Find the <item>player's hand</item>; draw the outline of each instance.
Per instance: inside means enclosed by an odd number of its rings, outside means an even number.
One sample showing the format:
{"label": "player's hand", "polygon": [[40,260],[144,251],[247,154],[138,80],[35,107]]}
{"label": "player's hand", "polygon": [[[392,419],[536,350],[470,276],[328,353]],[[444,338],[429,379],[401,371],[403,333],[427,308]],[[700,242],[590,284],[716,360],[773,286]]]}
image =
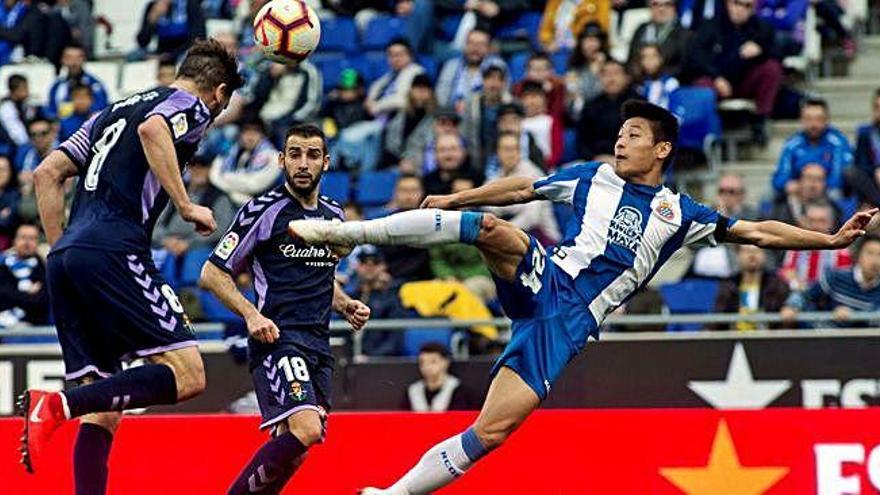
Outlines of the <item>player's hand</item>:
{"label": "player's hand", "polygon": [[191,204],[181,208],[179,212],[182,218],[186,221],[194,224],[195,229],[201,236],[208,236],[218,228],[211,209],[200,205]]}
{"label": "player's hand", "polygon": [[371,310],[366,304],[356,299],[352,299],[347,302],[343,312],[346,319],[354,332],[360,331],[370,318]]}
{"label": "player's hand", "polygon": [[452,202],[453,195],[428,195],[423,201],[419,207],[423,209],[433,208],[442,209],[454,209],[453,200]]}
{"label": "player's hand", "polygon": [[857,239],[865,235],[869,222],[873,223],[876,227],[877,220],[872,221],[878,212],[878,208],[871,208],[873,209],[858,212],[854,215],[833,235],[832,246],[833,249],[838,249],[846,247],[853,243]]}
{"label": "player's hand", "polygon": [[273,321],[259,313],[255,313],[246,319],[246,323],[249,335],[256,340],[263,343],[273,343],[280,337],[280,331]]}

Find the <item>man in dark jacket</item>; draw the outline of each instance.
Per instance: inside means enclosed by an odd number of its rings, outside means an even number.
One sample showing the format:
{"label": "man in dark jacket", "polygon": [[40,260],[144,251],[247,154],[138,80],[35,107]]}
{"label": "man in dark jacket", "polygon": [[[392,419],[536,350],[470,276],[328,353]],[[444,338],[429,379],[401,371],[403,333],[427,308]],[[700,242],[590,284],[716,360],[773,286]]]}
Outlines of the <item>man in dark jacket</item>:
{"label": "man in dark jacket", "polygon": [[658,45],[664,62],[665,71],[671,76],[678,77],[684,64],[691,32],[681,26],[676,15],[676,0],[650,0],[651,20],[638,27],[630,43],[628,66],[633,70],[638,67],[639,57],[641,48],[647,45]]}
{"label": "man in dark jacket", "polygon": [[[761,248],[749,245],[739,245],[737,249],[737,256],[741,272],[720,283],[716,300],[715,312],[724,313],[738,313],[744,315],[760,312],[776,312],[784,305],[790,291],[788,284],[777,275],[765,269],[766,255]],[[753,330],[759,327],[755,324],[750,322],[740,321],[728,327],[737,330]],[[719,325],[715,329],[728,329],[727,325]]]}
{"label": "man in dark jacket", "polygon": [[[755,0],[726,0],[726,15],[721,15],[701,26],[693,40],[686,70],[695,85],[714,88],[720,99],[735,97],[754,100],[760,117],[765,118],[770,115],[782,80],[782,68],[774,52],[774,35],[773,28],[755,15]],[[763,120],[755,129],[763,130]]]}
{"label": "man in dark jacket", "polygon": [[46,273],[44,261],[36,254],[39,240],[39,228],[32,224],[22,224],[17,229],[12,248],[5,253],[0,253],[0,327],[7,326],[23,321],[33,324],[45,324],[48,316],[48,300],[46,288]]}
{"label": "man in dark jacket", "polygon": [[154,37],[158,37],[158,44],[155,54],[175,58],[182,54],[191,44],[193,40],[206,37],[206,24],[200,0],[152,0],[145,8],[140,29],[137,35],[137,43],[145,51]]}
{"label": "man in dark jacket", "polygon": [[610,59],[603,66],[600,73],[602,88],[602,93],[586,103],[582,111],[577,131],[578,151],[580,157],[587,160],[611,161],[615,142],[622,122],[620,115],[620,109],[623,103],[630,99],[642,99],[633,89],[631,85],[631,78],[622,62]]}

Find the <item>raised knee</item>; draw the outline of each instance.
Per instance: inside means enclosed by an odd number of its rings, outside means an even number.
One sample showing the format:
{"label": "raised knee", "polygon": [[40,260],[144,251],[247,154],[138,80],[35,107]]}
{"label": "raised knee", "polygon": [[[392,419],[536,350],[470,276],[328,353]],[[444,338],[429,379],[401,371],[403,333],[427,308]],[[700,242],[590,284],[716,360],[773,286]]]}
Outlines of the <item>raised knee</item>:
{"label": "raised knee", "polygon": [[322,427],[319,423],[315,425],[312,421],[306,424],[298,424],[293,426],[290,431],[306,448],[310,447],[322,441],[324,432]]}

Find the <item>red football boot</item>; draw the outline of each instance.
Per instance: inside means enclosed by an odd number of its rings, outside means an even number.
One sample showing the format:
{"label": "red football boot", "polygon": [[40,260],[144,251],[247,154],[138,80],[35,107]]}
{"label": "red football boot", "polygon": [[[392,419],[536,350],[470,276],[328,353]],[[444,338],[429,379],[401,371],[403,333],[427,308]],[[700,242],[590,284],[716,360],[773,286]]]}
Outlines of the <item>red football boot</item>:
{"label": "red football boot", "polygon": [[47,442],[54,432],[66,421],[61,394],[57,392],[51,392],[36,390],[27,390],[18,398],[19,413],[25,420],[21,447],[22,457],[21,461],[29,473],[35,473],[35,459],[38,459]]}

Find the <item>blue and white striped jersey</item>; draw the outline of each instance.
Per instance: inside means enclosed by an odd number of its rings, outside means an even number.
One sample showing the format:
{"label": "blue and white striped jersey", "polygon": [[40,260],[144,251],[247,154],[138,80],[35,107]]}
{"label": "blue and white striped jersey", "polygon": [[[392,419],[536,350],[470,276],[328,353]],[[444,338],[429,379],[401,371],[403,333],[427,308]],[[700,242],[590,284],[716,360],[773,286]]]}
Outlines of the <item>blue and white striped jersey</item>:
{"label": "blue and white striped jersey", "polygon": [[597,324],[601,324],[604,318],[650,280],[675,251],[684,246],[714,245],[724,238],[726,231],[736,220],[723,217],[717,212],[663,186],[651,186],[628,183],[616,174],[612,165],[605,163],[589,162],[569,167],[553,175],[537,180],[533,186],[538,197],[572,205],[575,215],[565,228],[563,239],[553,252],[551,261],[570,277],[576,290],[584,299]]}

